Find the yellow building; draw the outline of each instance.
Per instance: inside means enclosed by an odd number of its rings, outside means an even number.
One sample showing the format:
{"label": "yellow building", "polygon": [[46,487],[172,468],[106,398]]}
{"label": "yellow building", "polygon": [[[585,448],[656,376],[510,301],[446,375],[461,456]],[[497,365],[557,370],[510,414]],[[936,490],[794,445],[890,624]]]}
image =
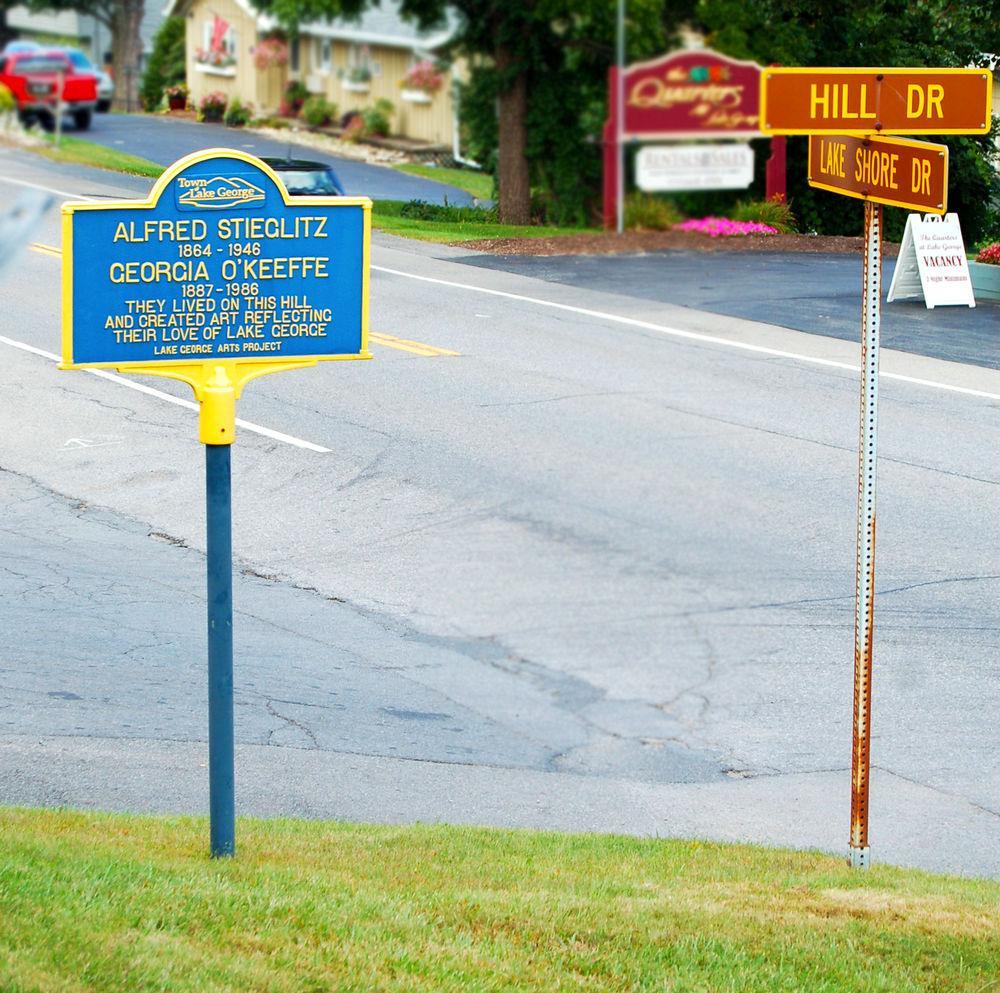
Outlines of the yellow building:
{"label": "yellow building", "polygon": [[[338,116],[374,105],[381,98],[393,103],[392,133],[435,145],[455,148],[457,128],[454,86],[456,67],[437,72],[426,72],[454,33],[453,21],[437,31],[422,32],[398,16],[398,0],[382,0],[382,6],[370,9],[357,21],[324,21],[301,25],[298,38],[276,47],[284,64],[258,68],[278,26],[274,20],[257,12],[247,0],[171,0],[166,13],[186,18],[187,79],[192,104],[196,106],[207,93],[221,91],[230,99],[237,97],[260,115],[278,113],[288,81],[300,80],[310,93],[320,94],[336,105]],[[423,67],[423,89],[407,85],[414,67]]]}

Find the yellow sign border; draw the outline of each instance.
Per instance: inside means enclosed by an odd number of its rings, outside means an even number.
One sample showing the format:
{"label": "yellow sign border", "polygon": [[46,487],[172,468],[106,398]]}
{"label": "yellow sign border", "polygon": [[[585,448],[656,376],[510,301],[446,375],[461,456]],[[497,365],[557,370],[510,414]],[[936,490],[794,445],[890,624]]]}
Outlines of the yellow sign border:
{"label": "yellow sign border", "polygon": [[[268,374],[311,367],[322,361],[369,360],[374,357],[369,350],[369,309],[371,218],[372,203],[369,197],[290,197],[278,174],[259,158],[235,149],[213,148],[192,153],[176,161],[161,174],[145,200],[121,200],[98,203],[69,201],[62,205],[62,360],[58,367],[63,370],[114,369],[118,372],[163,377],[182,381],[191,386],[200,405],[199,440],[206,444],[231,444],[235,438],[235,402],[248,381]],[[154,209],[171,181],[189,166],[214,158],[228,158],[245,162],[259,169],[275,183],[286,207],[324,206],[361,206],[363,213],[361,345],[357,354],[306,356],[282,360],[267,357],[243,358],[170,359],[157,362],[112,362],[74,363],[72,358],[73,296],[73,216],[75,212],[121,209]]]}
{"label": "yellow sign border", "polygon": [[261,169],[276,185],[286,206],[295,207],[322,206],[359,206],[363,208],[362,338],[360,352],[356,354],[307,357],[300,359],[276,360],[272,358],[205,359],[200,361],[214,365],[223,362],[287,365],[291,363],[311,365],[319,361],[369,359],[373,357],[368,347],[371,220],[372,201],[367,197],[319,197],[313,196],[291,197],[277,173],[260,159],[236,149],[214,148],[191,153],[170,165],[156,181],[147,198],[142,200],[118,200],[98,203],[69,201],[62,205],[62,358],[59,369],[113,368],[123,372],[139,372],[156,375],[151,369],[202,364],[196,359],[171,359],[155,362],[110,362],[74,363],[72,357],[73,280],[72,215],[77,212],[129,209],[154,209],[171,181],[189,166],[211,159],[224,157],[242,161]]}
{"label": "yellow sign border", "polygon": [[951,68],[859,67],[769,67],[761,72],[759,105],[760,109],[759,128],[763,135],[827,135],[866,136],[874,133],[871,127],[863,129],[849,129],[837,124],[827,128],[796,129],[768,128],[767,123],[767,80],[772,76],[829,74],[852,75],[888,75],[897,74],[946,76],[980,74],[986,79],[985,124],[977,129],[938,128],[931,130],[927,128],[894,128],[888,133],[907,135],[986,134],[992,126],[992,105],[993,73],[987,68]]}
{"label": "yellow sign border", "polygon": [[[814,188],[821,189],[841,195],[865,201],[903,208],[911,212],[930,213],[944,215],[947,211],[949,152],[948,146],[942,144],[867,132],[862,136],[881,145],[917,147],[943,154],[945,171],[945,185],[942,208],[939,210],[920,205],[874,196],[866,196],[860,192],[847,190],[816,181],[807,175],[808,184]],[[856,138],[861,136],[844,131],[836,134],[809,134],[810,152],[807,158],[807,170],[811,155],[811,144],[814,139],[844,137]]]}

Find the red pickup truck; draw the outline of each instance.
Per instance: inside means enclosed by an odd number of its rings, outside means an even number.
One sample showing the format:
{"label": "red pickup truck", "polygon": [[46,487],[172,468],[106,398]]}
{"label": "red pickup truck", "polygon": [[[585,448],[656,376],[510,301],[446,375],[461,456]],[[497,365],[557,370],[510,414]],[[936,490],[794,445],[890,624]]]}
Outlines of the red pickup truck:
{"label": "red pickup truck", "polygon": [[0,58],[0,83],[10,90],[16,102],[21,120],[38,119],[45,128],[50,129],[54,126],[58,103],[60,78],[62,82],[62,111],[71,115],[78,130],[84,130],[90,127],[93,112],[96,106],[98,81],[96,76],[77,71],[68,57],[62,52],[32,51],[12,53]]}

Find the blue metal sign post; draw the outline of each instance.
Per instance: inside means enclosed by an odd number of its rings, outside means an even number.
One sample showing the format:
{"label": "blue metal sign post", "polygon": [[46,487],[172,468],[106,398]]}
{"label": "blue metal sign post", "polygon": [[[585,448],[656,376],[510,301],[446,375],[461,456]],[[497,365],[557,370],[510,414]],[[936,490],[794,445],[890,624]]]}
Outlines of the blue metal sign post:
{"label": "blue metal sign post", "polygon": [[114,368],[120,372],[175,378],[191,385],[200,404],[199,439],[206,448],[210,852],[213,857],[233,856],[235,848],[231,446],[235,438],[235,403],[246,383],[262,375],[312,366],[321,360],[368,359],[368,292],[371,201],[364,197],[289,197],[278,176],[263,161],[236,150],[212,149],[185,157],[166,170],[146,200],[63,205],[63,369]]}
{"label": "blue metal sign post", "polygon": [[235,851],[235,771],[234,748],[232,548],[230,445],[205,445],[206,461],[206,524],[207,546],[209,777],[210,789],[210,852],[213,857],[234,855]]}

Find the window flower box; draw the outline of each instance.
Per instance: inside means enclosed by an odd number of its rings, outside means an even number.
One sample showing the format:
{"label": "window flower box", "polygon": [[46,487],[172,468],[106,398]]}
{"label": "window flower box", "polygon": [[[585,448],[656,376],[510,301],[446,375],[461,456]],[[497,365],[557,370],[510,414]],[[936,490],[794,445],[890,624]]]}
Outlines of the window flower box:
{"label": "window flower box", "polygon": [[403,101],[416,104],[430,104],[432,101],[432,95],[422,90],[405,88],[401,90],[400,96]]}
{"label": "window flower box", "polygon": [[370,92],[370,86],[373,73],[369,65],[365,63],[350,66],[346,71],[340,74],[341,87],[347,92],[366,93]]}
{"label": "window flower box", "polygon": [[196,62],[194,67],[200,72],[204,74],[232,78],[236,76],[236,65],[222,66],[206,63]]}

